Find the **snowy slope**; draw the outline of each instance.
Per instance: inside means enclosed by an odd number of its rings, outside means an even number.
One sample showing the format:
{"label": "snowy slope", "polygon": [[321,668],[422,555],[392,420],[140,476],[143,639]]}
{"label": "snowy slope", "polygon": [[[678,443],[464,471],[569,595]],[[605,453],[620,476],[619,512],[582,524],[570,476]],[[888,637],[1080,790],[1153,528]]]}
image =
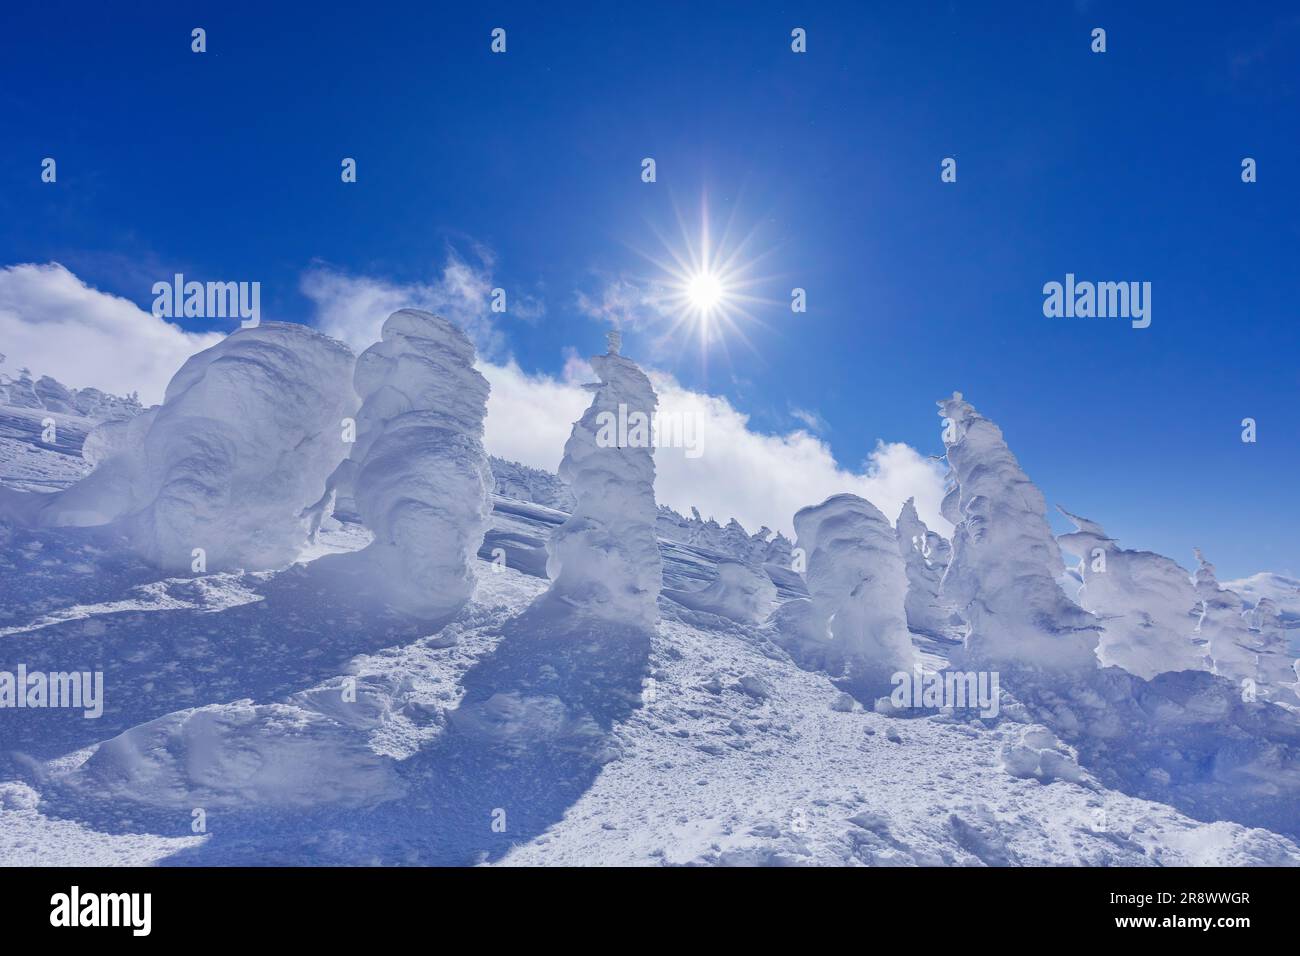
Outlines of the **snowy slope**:
{"label": "snowy slope", "polygon": [[[497,494],[471,601],[447,627],[421,634],[395,620],[358,618],[344,599],[310,590],[301,570],[168,577],[64,530],[0,531],[1,670],[17,664],[106,671],[106,711],[99,721],[49,711],[0,714],[0,864],[143,863],[621,864],[1112,865],[1300,865],[1300,848],[1286,836],[1228,821],[1198,821],[1169,806],[1106,789],[1074,762],[1074,754],[1005,693],[999,718],[985,721],[936,713],[905,720],[865,710],[820,674],[797,667],[766,626],[742,624],[660,599],[661,619],[648,644],[599,645],[578,627],[537,618],[534,604],[545,592],[545,542],[565,513]],[[698,590],[714,578],[720,555],[679,542],[660,542],[666,588]],[[369,533],[329,518],[305,559],[365,547]],[[59,485],[60,450],[30,450],[28,479]],[[944,645],[917,638],[927,668],[942,666]],[[204,811],[205,833],[193,832],[196,809]],[[779,600],[800,594],[783,579]]]}
{"label": "snowy slope", "polygon": [[[0,404],[0,484],[23,491],[52,491],[65,487],[91,471],[90,465],[81,458],[81,447],[88,431],[95,423],[79,416]],[[53,444],[42,442],[43,422],[49,418],[55,422]]]}
{"label": "snowy slope", "polygon": [[[546,586],[541,580],[510,569],[494,573],[485,562],[475,600],[445,633],[356,658],[338,674],[270,704],[202,702],[200,725],[180,734],[172,725],[195,718],[192,710],[147,724],[105,744],[90,746],[4,787],[0,808],[0,863],[107,861],[206,863],[469,863],[487,860],[516,864],[1110,864],[1299,864],[1300,848],[1282,836],[1225,822],[1199,823],[1166,806],[1104,790],[1083,774],[1080,783],[1011,776],[1003,752],[1020,741],[1026,727],[1009,718],[991,727],[940,717],[903,721],[845,706],[841,695],[824,677],[799,669],[757,629],[674,609],[669,602],[652,647],[644,703],[617,727],[589,785],[559,805],[517,805],[502,790],[481,801],[462,767],[453,790],[477,795],[454,813],[481,823],[448,841],[431,837],[449,808],[429,805],[419,782],[448,767],[425,763],[454,736],[465,673],[496,651],[506,624]],[[199,841],[187,835],[192,807],[205,807],[209,832]],[[358,680],[357,704],[340,702],[344,673]],[[491,831],[493,810],[505,810],[506,832]],[[303,777],[302,766],[318,766],[319,776]]]}

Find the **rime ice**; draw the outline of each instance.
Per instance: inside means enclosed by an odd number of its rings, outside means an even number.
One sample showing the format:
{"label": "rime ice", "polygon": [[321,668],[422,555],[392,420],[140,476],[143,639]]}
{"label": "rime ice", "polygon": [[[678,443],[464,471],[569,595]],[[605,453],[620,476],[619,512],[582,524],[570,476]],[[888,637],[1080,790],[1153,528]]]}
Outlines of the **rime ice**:
{"label": "rime ice", "polygon": [[470,567],[485,532],[492,478],[482,439],[489,385],[473,366],[475,350],[463,332],[446,319],[410,308],[392,314],[384,323],[381,339],[357,359],[353,386],[363,402],[357,417],[357,439],[348,458],[330,478],[325,497],[308,511],[318,515],[329,495],[350,496],[364,524],[374,533],[374,542],[358,553],[329,561],[363,577],[394,606],[417,617],[436,618],[457,611],[473,591],[474,576]]}
{"label": "rime ice", "polygon": [[940,402],[951,487],[943,503],[943,515],[955,525],[951,559],[941,583],[945,599],[953,601],[970,625],[965,648],[971,663],[993,665],[1091,669],[1096,667],[1097,621],[1067,598],[1057,581],[1065,568],[1047,520],[1044,496],[1025,474],[1004,441],[1001,430],[957,394]]}
{"label": "rime ice", "polygon": [[573,427],[558,474],[569,485],[577,505],[571,517],[553,533],[548,545],[548,574],[552,581],[551,595],[590,615],[652,628],[658,618],[657,599],[662,586],[662,566],[657,539],[653,449],[648,442],[629,447],[599,441],[600,425],[621,408],[652,421],[658,400],[648,378],[636,364],[612,350],[590,361],[601,382],[588,386],[594,392],[592,403]]}
{"label": "rime ice", "polygon": [[282,568],[296,557],[305,537],[297,512],[318,494],[339,456],[338,423],[356,407],[346,377],[354,356],[346,346],[302,325],[268,322],[256,328],[238,330],[214,346],[190,357],[169,383],[163,403],[129,419],[103,423],[87,441],[89,457],[98,463],[96,470],[66,491],[50,496],[29,496],[17,504],[33,523],[50,526],[115,526],[139,555],[164,569],[191,572],[200,553],[202,570]]}
{"label": "rime ice", "polygon": [[900,552],[903,556],[908,586],[905,608],[909,630],[931,637],[950,637],[961,623],[953,608],[944,603],[940,596],[940,584],[951,555],[950,545],[942,536],[929,530],[918,516],[913,499],[909,498],[904,504],[896,524],[896,533]]}
{"label": "rime ice", "polygon": [[1165,556],[1151,552],[1124,549],[1096,523],[1060,509],[1078,528],[1057,538],[1062,548],[1081,558],[1075,570],[1081,582],[1079,604],[1099,617],[1103,627],[1097,651],[1102,666],[1118,666],[1147,680],[1162,672],[1211,669],[1202,641],[1195,641],[1196,609],[1200,599],[1192,585],[1189,572]]}
{"label": "rime ice", "polygon": [[846,685],[871,698],[890,694],[894,673],[912,670],[918,663],[907,626],[905,606],[907,580],[895,533],[885,516],[868,501],[850,493],[833,496],[821,504],[801,509],[794,517],[798,548],[807,554],[806,580],[811,599],[806,634],[813,642],[825,642],[822,650],[832,668],[842,669]]}

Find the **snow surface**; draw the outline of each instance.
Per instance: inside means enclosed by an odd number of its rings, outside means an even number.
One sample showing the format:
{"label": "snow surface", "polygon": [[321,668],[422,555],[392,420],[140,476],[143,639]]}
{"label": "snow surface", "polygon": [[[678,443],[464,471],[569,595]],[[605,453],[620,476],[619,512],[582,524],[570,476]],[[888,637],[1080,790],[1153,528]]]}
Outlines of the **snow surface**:
{"label": "snow surface", "polygon": [[[909,576],[903,536],[864,502],[835,504],[806,526],[808,545],[837,560],[802,576],[760,535],[692,519],[669,520],[645,497],[646,467],[622,462],[599,482],[579,480],[578,502],[599,486],[634,504],[638,535],[647,529],[666,591],[651,602],[634,587],[634,620],[558,612],[546,578],[547,541],[572,519],[552,483],[535,475],[503,486],[542,503],[498,493],[473,569],[474,593],[445,625],[428,624],[325,584],[316,569],[333,556],[363,554],[376,537],[353,513],[323,514],[319,534],[289,567],[170,572],[94,529],[0,520],[0,670],[104,670],[107,699],[101,720],[57,710],[0,710],[0,864],[949,865],[1300,865],[1300,721],[1268,700],[1244,700],[1235,681],[1199,670],[1141,676],[1070,656],[1047,655],[1051,667],[1008,670],[996,718],[952,708],[885,714],[842,692],[838,677],[787,651],[791,610],[832,598],[857,626],[843,635],[896,634],[921,564]],[[965,591],[976,659],[1098,628],[1056,585],[1054,548],[1038,496],[990,422],[951,404],[960,426],[950,507],[958,529],[945,582],[971,590],[999,581],[1026,603]],[[68,415],[64,447],[42,446],[27,408],[0,407],[0,473],[9,487],[59,489],[88,471],[79,443],[95,422]],[[968,649],[913,629],[909,660],[935,672]],[[1253,602],[1245,632],[1258,648],[1276,647],[1282,614]],[[953,596],[930,591],[938,561],[926,559],[925,601]],[[1026,548],[1010,559],[990,547],[997,541]],[[609,516],[588,506],[587,522]],[[855,605],[858,584],[872,597]]]}
{"label": "snow surface", "polygon": [[733,561],[720,561],[717,565],[717,578],[703,589],[688,591],[667,588],[663,593],[685,607],[714,614],[743,623],[760,623],[770,615],[777,597],[777,589],[771,578],[762,568]]}

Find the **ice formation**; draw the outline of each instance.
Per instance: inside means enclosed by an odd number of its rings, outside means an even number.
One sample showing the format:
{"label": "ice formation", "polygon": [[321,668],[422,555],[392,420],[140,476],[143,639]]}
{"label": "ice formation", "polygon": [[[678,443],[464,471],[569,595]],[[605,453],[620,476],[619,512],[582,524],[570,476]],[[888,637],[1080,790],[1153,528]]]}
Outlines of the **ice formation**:
{"label": "ice formation", "polygon": [[496,494],[522,501],[534,503],[570,514],[574,506],[572,494],[554,473],[497,457],[490,457],[489,461],[494,479]]}
{"label": "ice formation", "polygon": [[[511,556],[501,573],[480,573],[477,602],[441,630],[375,614],[364,590],[381,587],[388,602],[443,592],[406,574],[421,563],[375,561],[364,533],[327,524],[321,548],[361,548],[267,574],[223,573],[169,581],[81,532],[0,523],[0,580],[21,582],[0,600],[0,669],[105,664],[104,720],[23,709],[0,720],[0,863],[88,858],[221,865],[265,862],[453,864],[487,862],[995,864],[1297,863],[1298,717],[1287,710],[1286,606],[1280,601],[1233,602],[1205,568],[1194,600],[1207,642],[1228,632],[1254,656],[1257,700],[1238,681],[1194,669],[1142,677],[1087,656],[1087,669],[1004,675],[999,718],[981,722],[961,707],[906,722],[870,705],[853,681],[885,656],[860,638],[892,634],[897,669],[912,669],[904,622],[917,592],[930,599],[944,544],[928,532],[912,568],[904,541],[921,537],[906,509],[896,533],[868,503],[846,496],[800,513],[800,566],[814,598],[786,600],[765,628],[747,624],[770,598],[761,574],[777,579],[766,532],[655,512],[648,445],[602,443],[599,414],[623,402],[653,409],[650,387],[614,356],[568,450],[578,514],[558,540],[563,603]],[[434,459],[453,447],[421,429],[476,436],[483,409],[468,350],[446,329],[448,353],[432,347],[428,317],[399,318],[370,356],[356,454],[335,476],[330,493],[350,498],[376,528],[427,527],[425,510],[445,494],[480,502],[482,471],[465,463],[458,489]],[[959,539],[950,564],[976,582],[966,604],[979,612],[973,648],[989,653],[991,635],[1031,636],[992,650],[1045,654],[1065,639],[1057,607],[1039,593],[1054,576],[1031,486],[970,414],[953,433]],[[82,453],[133,490],[122,463],[141,453],[159,415],[97,429]],[[644,626],[657,582],[639,577],[652,559],[658,523],[668,581],[712,583],[668,597],[742,623],[687,612],[666,614],[651,640]],[[562,513],[502,497],[491,520],[501,539],[543,544]],[[1133,600],[1168,584],[1169,567],[1122,550],[1091,522],[1079,529],[1105,549],[1110,575],[1127,568],[1141,588],[1113,597]],[[550,477],[505,466],[507,492],[560,499]],[[197,806],[221,812],[220,825],[187,846],[169,838]],[[132,834],[100,832],[128,806]],[[953,649],[921,640],[927,667]],[[0,426],[33,418],[27,407],[0,412]],[[337,420],[325,430],[337,460],[343,455]],[[794,831],[789,808],[806,810],[811,827]],[[1013,551],[1027,542],[1047,559],[1027,561]],[[30,445],[38,462],[70,454]],[[935,763],[971,771],[934,777]],[[446,368],[425,367],[426,345]],[[1094,599],[1103,582],[1083,570]],[[72,832],[56,851],[46,836]]]}
{"label": "ice formation", "polygon": [[744,623],[757,623],[767,618],[777,595],[777,589],[768,574],[761,569],[741,562],[724,560],[717,563],[717,578],[702,589],[694,591],[665,590],[665,594],[685,607],[714,614]]}
{"label": "ice formation", "polygon": [[1268,598],[1261,598],[1247,618],[1255,634],[1258,651],[1258,679],[1262,695],[1271,700],[1292,705],[1300,704],[1300,661],[1290,649],[1284,623],[1274,602]]}
{"label": "ice formation", "polygon": [[788,567],[791,548],[791,542],[780,532],[774,534],[766,525],[751,535],[734,517],[724,526],[713,519],[703,520],[698,510],[692,507],[689,519],[669,507],[660,505],[657,526],[659,536],[666,540],[678,542],[730,557],[738,561],[754,564],[773,563]]}
{"label": "ice formation", "polygon": [[1080,559],[1075,571],[1081,581],[1079,604],[1100,618],[1103,627],[1098,646],[1098,658],[1103,666],[1118,666],[1148,680],[1161,672],[1211,669],[1202,642],[1194,640],[1199,598],[1192,585],[1190,573],[1168,557],[1151,552],[1124,549],[1095,522],[1060,509],[1078,528],[1057,538],[1062,548]]}
{"label": "ice formation", "polygon": [[[547,571],[552,582],[551,595],[590,615],[652,628],[658,618],[657,599],[662,586],[662,566],[656,534],[655,473],[650,428],[658,399],[648,378],[634,362],[619,354],[613,339],[608,354],[593,357],[590,362],[601,382],[586,386],[594,392],[592,403],[573,427],[559,470],[559,477],[568,484],[576,503],[572,516],[554,531],[549,541]],[[626,435],[618,425],[626,421]]]}
{"label": "ice formation", "polygon": [[961,622],[953,609],[940,598],[940,584],[951,555],[951,546],[942,536],[928,529],[918,516],[913,499],[909,498],[904,504],[896,524],[896,534],[899,548],[904,560],[908,587],[905,605],[908,627],[914,632],[932,637],[951,637]]}
{"label": "ice formation", "polygon": [[942,582],[944,598],[953,601],[970,625],[963,656],[974,665],[1010,668],[1096,668],[1097,620],[1068,599],[1056,580],[1065,571],[1059,548],[1048,524],[1044,496],[1028,478],[1005,443],[1000,429],[956,394],[939,402],[951,484],[942,506],[944,516],[954,525],[952,556]]}
{"label": "ice formation", "polygon": [[263,569],[284,566],[296,557],[305,537],[297,512],[318,494],[339,456],[339,424],[356,406],[346,378],[354,356],[345,345],[302,325],[265,322],[256,328],[241,329],[187,360],[168,385],[163,403],[131,418],[107,421],[87,438],[85,454],[98,468],[81,481],[59,494],[6,499],[5,510],[24,523],[51,526],[113,526],[143,558],[167,570]]}
{"label": "ice formation", "polygon": [[372,531],[375,539],[359,553],[328,558],[322,573],[343,565],[400,611],[422,618],[437,619],[462,607],[474,588],[473,561],[486,531],[492,478],[482,440],[489,385],[474,367],[475,351],[467,336],[451,322],[427,312],[407,309],[392,313],[382,327],[382,338],[357,359],[353,386],[363,402],[357,416],[356,441],[347,460],[330,476],[325,496],[308,510],[316,522],[330,495],[351,498],[364,525]]}
{"label": "ice formation", "polygon": [[843,685],[868,699],[889,694],[894,673],[911,672],[918,663],[907,626],[905,606],[907,579],[894,530],[882,513],[869,502],[854,494],[839,494],[818,505],[801,509],[794,517],[797,549],[806,557],[805,577],[811,600],[789,602],[777,620],[795,654],[806,664],[825,667],[833,676],[842,677]]}
{"label": "ice formation", "polygon": [[1200,617],[1195,626],[1195,632],[1206,645],[1206,649],[1213,662],[1213,673],[1240,682],[1258,682],[1258,645],[1246,619],[1247,609],[1245,602],[1237,593],[1219,586],[1214,566],[1206,561],[1200,550],[1196,548],[1195,553],[1199,565],[1195,575],[1195,590],[1200,602],[1197,611]]}
{"label": "ice formation", "polygon": [[21,369],[16,379],[0,370],[0,404],[23,408],[40,409],[57,413],[81,416],[98,421],[130,417],[143,411],[136,394],[121,397],[104,392],[96,388],[68,388],[56,379],[44,375],[34,381],[28,369]]}

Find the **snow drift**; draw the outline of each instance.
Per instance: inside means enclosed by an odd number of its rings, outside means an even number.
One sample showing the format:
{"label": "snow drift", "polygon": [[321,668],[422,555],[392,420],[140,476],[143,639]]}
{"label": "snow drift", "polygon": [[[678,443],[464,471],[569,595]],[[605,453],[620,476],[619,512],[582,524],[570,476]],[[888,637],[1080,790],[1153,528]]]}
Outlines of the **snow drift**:
{"label": "snow drift", "polygon": [[717,564],[717,579],[697,591],[665,590],[665,595],[687,608],[714,614],[744,623],[757,623],[767,618],[777,597],[777,588],[765,571],[740,562],[723,560]]}

